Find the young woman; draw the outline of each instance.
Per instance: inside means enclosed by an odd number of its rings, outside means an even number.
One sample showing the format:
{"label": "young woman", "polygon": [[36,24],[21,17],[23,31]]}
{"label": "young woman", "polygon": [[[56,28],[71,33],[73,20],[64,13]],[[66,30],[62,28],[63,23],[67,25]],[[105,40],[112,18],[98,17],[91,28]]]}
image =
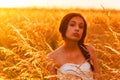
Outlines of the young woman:
{"label": "young woman", "polygon": [[[63,17],[63,18],[60,25],[59,30],[63,38],[64,42],[64,44],[52,52],[48,54],[48,60],[49,58],[52,62],[51,65],[48,66],[48,69],[51,75],[57,75],[58,79],[63,80],[98,80],[98,73],[99,75],[98,65],[97,63],[95,50],[93,46],[86,44],[84,44],[84,38],[85,40],[87,26],[86,22],[84,18],[81,14],[77,13],[70,13]],[[57,78],[52,78],[49,80],[57,80]]]}

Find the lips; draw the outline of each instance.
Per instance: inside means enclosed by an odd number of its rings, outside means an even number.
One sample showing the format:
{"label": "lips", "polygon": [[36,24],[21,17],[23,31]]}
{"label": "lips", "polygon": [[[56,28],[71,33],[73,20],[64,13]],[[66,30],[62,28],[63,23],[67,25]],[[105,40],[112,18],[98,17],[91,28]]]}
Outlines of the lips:
{"label": "lips", "polygon": [[72,34],[76,37],[77,37],[81,36],[77,33],[74,33]]}

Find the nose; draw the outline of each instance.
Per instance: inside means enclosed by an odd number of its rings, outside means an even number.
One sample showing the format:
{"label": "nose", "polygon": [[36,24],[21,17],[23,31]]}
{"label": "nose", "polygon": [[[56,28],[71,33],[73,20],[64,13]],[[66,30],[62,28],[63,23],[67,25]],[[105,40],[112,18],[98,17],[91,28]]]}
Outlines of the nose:
{"label": "nose", "polygon": [[76,25],[75,30],[78,31],[79,31],[79,25]]}

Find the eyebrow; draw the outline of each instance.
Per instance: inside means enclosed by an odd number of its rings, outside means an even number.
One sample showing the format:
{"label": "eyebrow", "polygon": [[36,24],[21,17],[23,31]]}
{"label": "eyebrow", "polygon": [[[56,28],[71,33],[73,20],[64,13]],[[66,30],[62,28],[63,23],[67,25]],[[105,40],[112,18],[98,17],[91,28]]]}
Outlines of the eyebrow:
{"label": "eyebrow", "polygon": [[[80,24],[84,24],[84,22],[80,22]],[[72,22],[77,23],[74,21],[69,21]]]}

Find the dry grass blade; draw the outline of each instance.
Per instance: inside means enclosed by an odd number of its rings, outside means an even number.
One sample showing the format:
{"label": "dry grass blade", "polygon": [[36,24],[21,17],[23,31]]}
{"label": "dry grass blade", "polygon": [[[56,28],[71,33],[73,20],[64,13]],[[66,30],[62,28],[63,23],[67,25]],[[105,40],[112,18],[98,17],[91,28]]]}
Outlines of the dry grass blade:
{"label": "dry grass blade", "polygon": [[109,46],[104,46],[104,47],[109,49],[113,52],[119,55],[120,55],[120,52],[113,48]]}

